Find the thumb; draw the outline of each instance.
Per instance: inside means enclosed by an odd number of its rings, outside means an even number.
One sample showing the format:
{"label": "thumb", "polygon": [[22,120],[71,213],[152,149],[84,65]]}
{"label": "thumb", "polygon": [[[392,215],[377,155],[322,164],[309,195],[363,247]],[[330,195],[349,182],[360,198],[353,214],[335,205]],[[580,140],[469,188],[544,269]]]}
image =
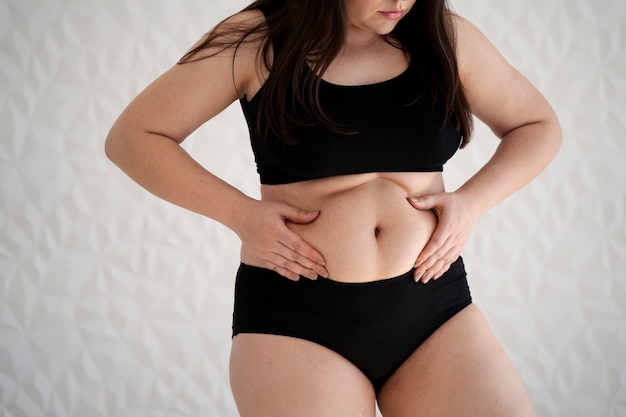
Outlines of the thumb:
{"label": "thumb", "polygon": [[293,207],[289,207],[284,210],[282,214],[285,219],[293,223],[302,224],[307,224],[313,222],[319,216],[320,212],[318,211],[313,211],[313,212],[301,210]]}
{"label": "thumb", "polygon": [[426,195],[418,197],[410,197],[406,200],[415,208],[421,210],[428,210],[433,209],[436,205],[437,200],[436,195]]}

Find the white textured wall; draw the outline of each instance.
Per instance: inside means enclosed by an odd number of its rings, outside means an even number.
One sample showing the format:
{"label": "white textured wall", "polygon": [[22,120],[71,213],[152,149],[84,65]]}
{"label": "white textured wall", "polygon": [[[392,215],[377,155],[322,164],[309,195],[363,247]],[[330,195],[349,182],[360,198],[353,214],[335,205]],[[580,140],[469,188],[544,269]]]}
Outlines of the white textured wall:
{"label": "white textured wall", "polygon": [[[65,416],[236,416],[227,378],[233,275],[238,261],[235,235],[221,226],[155,199],[129,180],[103,156],[103,140],[114,119],[135,94],[170,65],[209,27],[244,5],[245,0],[145,0],[0,0],[0,417]],[[540,416],[599,417],[626,417],[626,3],[622,0],[455,0],[452,6],[479,26],[502,52],[545,93],[558,111],[565,131],[565,143],[555,162],[532,185],[483,216],[465,253],[475,300],[482,306],[519,370]],[[256,178],[239,107],[235,106],[196,133],[186,147],[213,171],[256,195]],[[497,141],[480,125],[472,145],[450,163],[446,174],[451,187],[480,167]]]}

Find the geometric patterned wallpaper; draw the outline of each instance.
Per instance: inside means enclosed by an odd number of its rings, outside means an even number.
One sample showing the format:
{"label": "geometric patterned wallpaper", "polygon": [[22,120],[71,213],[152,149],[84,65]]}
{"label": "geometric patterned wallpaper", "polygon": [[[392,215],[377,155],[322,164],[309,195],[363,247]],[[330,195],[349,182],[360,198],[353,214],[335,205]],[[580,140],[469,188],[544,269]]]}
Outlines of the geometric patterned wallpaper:
{"label": "geometric patterned wallpaper", "polygon": [[[103,142],[108,129],[126,104],[148,83],[175,62],[198,37],[224,17],[246,5],[246,0],[133,1],[129,0],[0,0],[0,417],[145,417],[237,416],[227,378],[234,275],[238,262],[237,237],[223,226],[158,200],[128,179],[104,157]],[[546,94],[560,116],[566,137],[554,163],[532,184],[482,216],[464,253],[475,300],[486,314],[517,367],[540,417],[626,417],[626,3],[622,0],[452,0],[453,8],[476,24],[512,63]],[[236,104],[193,134],[184,146],[210,170],[254,196],[259,191],[241,111]],[[445,176],[452,189],[483,164],[498,141],[480,124],[472,144],[448,163]]]}

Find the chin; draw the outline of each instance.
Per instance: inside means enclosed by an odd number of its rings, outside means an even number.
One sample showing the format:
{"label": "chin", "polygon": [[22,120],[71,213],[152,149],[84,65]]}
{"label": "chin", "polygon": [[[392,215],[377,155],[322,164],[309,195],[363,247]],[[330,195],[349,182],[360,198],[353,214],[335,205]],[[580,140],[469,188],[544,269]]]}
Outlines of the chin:
{"label": "chin", "polygon": [[387,35],[391,33],[396,26],[396,24],[392,25],[387,25],[384,27],[379,28],[376,32],[379,35]]}

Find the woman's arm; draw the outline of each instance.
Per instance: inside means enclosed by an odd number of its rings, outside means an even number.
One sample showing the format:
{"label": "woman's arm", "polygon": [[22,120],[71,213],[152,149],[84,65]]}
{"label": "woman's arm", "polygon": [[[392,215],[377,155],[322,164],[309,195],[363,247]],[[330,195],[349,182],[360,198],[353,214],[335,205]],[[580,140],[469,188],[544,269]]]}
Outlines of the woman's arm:
{"label": "woman's arm", "polygon": [[486,124],[501,141],[491,159],[473,176],[455,192],[430,195],[411,201],[417,209],[432,209],[438,214],[439,224],[429,243],[418,257],[416,263],[416,277],[424,282],[442,275],[460,254],[468,239],[472,228],[478,217],[488,209],[527,184],[541,172],[557,154],[562,138],[561,129],[555,113],[547,101],[527,79],[509,64],[479,30],[462,18],[455,17],[460,76],[472,113]]}
{"label": "woman's arm", "polygon": [[[235,48],[229,48],[212,57],[174,66],[152,83],[131,102],[111,128],[106,140],[105,151],[108,157],[136,182],[155,195],[167,201],[220,222],[238,234],[247,250],[254,254],[265,265],[292,279],[297,279],[298,275],[311,276],[324,273],[322,256],[293,233],[285,225],[285,219],[305,223],[315,220],[317,213],[305,213],[288,206],[261,202],[250,198],[209,172],[193,159],[180,145],[190,133],[244,95],[257,72],[259,43],[245,43],[235,52]],[[243,24],[262,17],[260,13],[249,12],[232,17],[230,23],[237,23],[237,18]]]}
{"label": "woman's arm", "polygon": [[548,102],[526,78],[506,62],[496,49],[475,27],[459,17],[457,21],[461,78],[473,114],[485,123],[501,141],[493,157],[479,172],[463,185],[461,189],[471,191],[478,200],[481,212],[486,210],[528,183],[547,167],[558,151],[562,138],[562,132],[556,114]]}

